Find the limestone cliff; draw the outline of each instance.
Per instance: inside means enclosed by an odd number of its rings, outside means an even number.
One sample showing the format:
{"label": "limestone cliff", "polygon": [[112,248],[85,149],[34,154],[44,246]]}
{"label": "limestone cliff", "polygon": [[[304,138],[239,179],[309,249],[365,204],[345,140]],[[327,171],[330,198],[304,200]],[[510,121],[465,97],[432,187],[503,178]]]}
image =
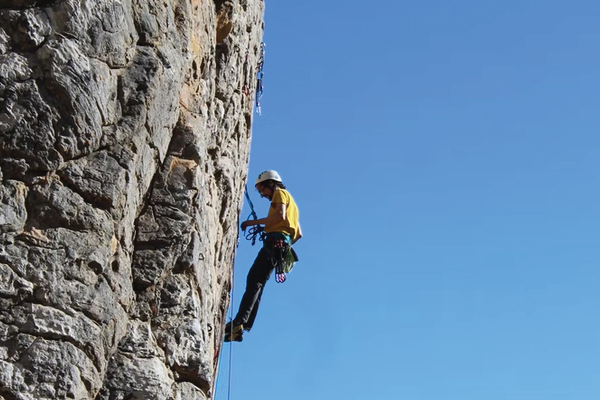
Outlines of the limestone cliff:
{"label": "limestone cliff", "polygon": [[230,276],[236,246],[238,216],[246,177],[256,71],[263,28],[263,1],[253,0],[0,0],[0,399],[211,399],[225,315],[229,300]]}

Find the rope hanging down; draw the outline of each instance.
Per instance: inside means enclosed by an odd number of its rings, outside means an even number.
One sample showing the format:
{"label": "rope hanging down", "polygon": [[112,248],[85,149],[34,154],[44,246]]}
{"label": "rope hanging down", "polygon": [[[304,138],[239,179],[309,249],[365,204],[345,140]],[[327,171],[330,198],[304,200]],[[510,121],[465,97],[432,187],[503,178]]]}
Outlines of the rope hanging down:
{"label": "rope hanging down", "polygon": [[264,74],[263,69],[264,65],[265,47],[266,45],[263,41],[261,44],[261,51],[259,60],[258,65],[257,79],[255,96],[256,96],[255,100],[256,104],[256,111],[258,115],[261,115],[261,111],[260,100],[262,96],[264,90],[263,85],[263,80]]}
{"label": "rope hanging down", "polygon": [[[264,233],[264,229],[261,225],[256,225],[248,228],[248,232],[245,237],[247,240],[251,240],[251,243],[254,247],[257,237],[261,241],[263,241],[266,234]],[[247,186],[246,184],[245,191],[245,195],[249,205],[251,209],[251,213],[249,215],[247,219],[253,218],[254,220],[258,219],[256,212],[255,212],[253,204],[248,193]]]}
{"label": "rope hanging down", "polygon": [[[233,342],[230,342],[229,351],[229,355],[228,378],[228,400],[232,399],[231,398],[232,382],[232,375],[233,353],[233,345],[232,347]],[[231,279],[231,292],[230,303],[231,328],[233,328],[234,302],[233,304],[235,285],[234,287],[235,277],[235,273],[234,268],[232,268]]]}
{"label": "rope hanging down", "polygon": [[[231,400],[232,384],[233,346],[233,341],[231,341],[229,347],[229,354],[228,377],[227,399]],[[234,297],[235,281],[235,268],[231,268],[231,286],[230,309],[230,320],[231,328],[233,328],[234,310],[234,305],[233,301]],[[262,233],[263,228],[259,226],[254,226],[245,237],[249,240],[252,239],[252,245],[255,245],[256,236],[260,233]],[[245,187],[245,196],[251,209],[251,212],[247,219],[253,218],[254,220],[258,219],[256,212],[255,212],[253,204],[248,194],[247,185]],[[259,240],[263,240],[262,235]],[[253,233],[255,229],[257,232]],[[239,245],[239,238],[238,243]]]}
{"label": "rope hanging down", "polygon": [[[261,52],[258,67],[256,93],[256,108],[258,115],[261,115],[260,100],[263,93],[263,74],[265,47],[265,43],[261,42]],[[263,241],[266,235],[262,226],[257,225],[248,229],[248,233],[246,235],[246,240],[251,240],[251,244],[254,245],[258,236],[259,241]],[[230,343],[228,377],[228,389],[227,394],[228,400],[231,400],[232,378],[233,348],[232,346],[233,342],[232,340]],[[258,218],[248,192],[247,185],[245,187],[245,196],[251,209],[251,212],[247,219],[253,218],[256,221]],[[246,71],[246,77],[245,82],[249,82],[247,75],[249,71],[248,64],[248,60],[249,52],[247,51],[245,56],[244,67]],[[232,267],[231,284],[232,282],[231,295],[231,299],[233,300],[234,294],[234,285],[235,277],[234,270]],[[245,83],[243,88],[244,94],[249,95],[249,89],[247,83]],[[231,324],[233,324],[233,312],[234,314],[233,302],[231,300]]]}

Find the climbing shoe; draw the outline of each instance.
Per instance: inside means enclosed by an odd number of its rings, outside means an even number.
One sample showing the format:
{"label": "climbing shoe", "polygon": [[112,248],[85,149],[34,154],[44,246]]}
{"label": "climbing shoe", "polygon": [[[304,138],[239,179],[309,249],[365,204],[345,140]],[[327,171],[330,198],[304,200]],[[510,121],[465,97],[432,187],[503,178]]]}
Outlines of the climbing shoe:
{"label": "climbing shoe", "polygon": [[234,341],[241,342],[243,339],[243,324],[237,324],[233,322],[234,323],[228,322],[225,328],[225,336],[224,341],[227,342]]}
{"label": "climbing shoe", "polygon": [[230,321],[226,324],[225,329],[225,334],[231,334],[233,330],[234,333],[235,332],[243,330],[243,324],[235,321]]}
{"label": "climbing shoe", "polygon": [[224,338],[224,342],[229,342],[233,341],[238,342],[242,342],[243,338],[243,332],[241,329],[239,332],[231,334],[226,334]]}

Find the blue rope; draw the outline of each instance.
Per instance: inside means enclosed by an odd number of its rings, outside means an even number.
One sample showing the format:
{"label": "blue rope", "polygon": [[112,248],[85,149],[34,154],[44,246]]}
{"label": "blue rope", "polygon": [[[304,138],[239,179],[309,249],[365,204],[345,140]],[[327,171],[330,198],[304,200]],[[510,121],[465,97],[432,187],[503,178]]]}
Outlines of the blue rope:
{"label": "blue rope", "polygon": [[[263,226],[256,225],[248,228],[248,232],[245,237],[247,240],[251,240],[251,243],[254,247],[257,237],[260,241],[264,240],[265,235]],[[255,220],[259,219],[258,218],[256,212],[255,212],[253,204],[248,193],[247,186],[246,184],[245,191],[245,195],[251,209],[251,213],[249,215],[247,219],[248,221],[251,217]]]}
{"label": "blue rope", "polygon": [[247,185],[245,187],[245,196],[251,209],[251,212],[247,219],[248,221],[252,216],[254,220],[255,220],[259,219],[258,218],[248,192]]}

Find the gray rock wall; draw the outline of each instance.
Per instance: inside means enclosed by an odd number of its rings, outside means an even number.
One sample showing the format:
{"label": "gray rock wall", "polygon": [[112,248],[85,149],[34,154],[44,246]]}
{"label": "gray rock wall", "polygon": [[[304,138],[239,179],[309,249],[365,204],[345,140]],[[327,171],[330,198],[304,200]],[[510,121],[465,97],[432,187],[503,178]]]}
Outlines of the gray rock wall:
{"label": "gray rock wall", "polygon": [[212,397],[238,231],[237,226],[247,168],[255,77],[263,28],[263,1],[251,0],[0,0],[0,399],[139,399],[204,399]]}

